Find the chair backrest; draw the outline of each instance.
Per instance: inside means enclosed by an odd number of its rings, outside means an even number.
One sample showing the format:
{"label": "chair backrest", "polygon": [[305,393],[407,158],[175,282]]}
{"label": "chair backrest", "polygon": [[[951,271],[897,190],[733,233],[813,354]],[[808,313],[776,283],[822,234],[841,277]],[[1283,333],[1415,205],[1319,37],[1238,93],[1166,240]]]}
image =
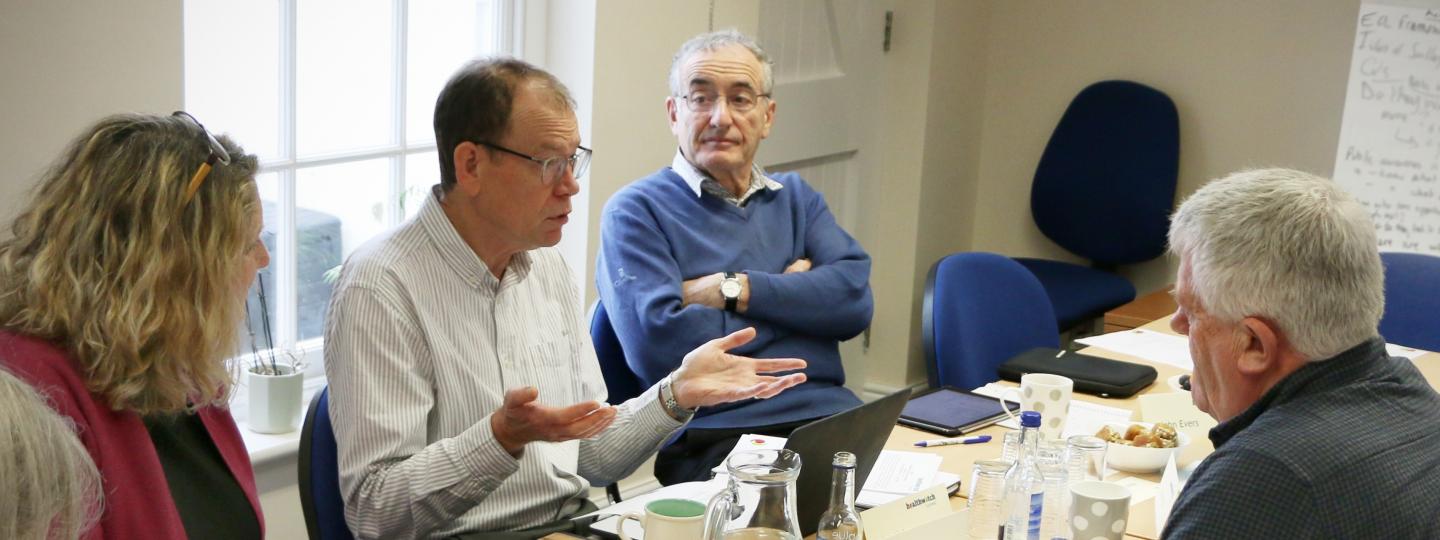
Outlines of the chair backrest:
{"label": "chair backrest", "polygon": [[607,389],[607,401],[612,404],[620,404],[638,395],[646,388],[628,365],[621,343],[610,322],[603,304],[598,301],[594,304],[590,325],[591,338]]}
{"label": "chair backrest", "polygon": [[350,540],[354,538],[345,522],[343,502],[339,482],[337,448],[332,426],[328,411],[328,386],[313,397],[306,414],[301,435],[298,466],[298,480],[302,510],[310,538],[325,540]]}
{"label": "chair backrest", "polygon": [[1050,138],[1037,167],[1031,193],[1032,217],[1043,234],[1064,248],[1105,267],[1151,260],[1164,252],[1169,216],[1173,208],[1178,171],[1179,144],[1178,117],[1174,104],[1164,93],[1139,83],[1115,80],[1096,83],[1082,90],[1069,105]]}
{"label": "chair backrest", "polygon": [[933,265],[927,277],[922,314],[923,338],[931,387],[948,385],[969,389],[997,380],[997,367],[1006,360],[1025,350],[1037,347],[1059,347],[1059,334],[1053,310],[1043,287],[1035,276],[1011,258],[991,253],[967,252],[946,256]]}
{"label": "chair backrest", "polygon": [[1440,257],[1409,253],[1382,253],[1381,257],[1385,270],[1385,310],[1379,326],[1380,333],[1386,340],[1396,344],[1434,351],[1440,350],[1440,296]]}

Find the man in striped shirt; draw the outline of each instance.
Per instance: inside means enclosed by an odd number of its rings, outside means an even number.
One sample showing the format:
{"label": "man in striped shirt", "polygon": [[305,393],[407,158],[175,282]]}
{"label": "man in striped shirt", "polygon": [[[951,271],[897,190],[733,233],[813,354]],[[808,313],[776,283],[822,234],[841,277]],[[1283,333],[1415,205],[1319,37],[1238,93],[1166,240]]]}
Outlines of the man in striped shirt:
{"label": "man in striped shirt", "polygon": [[572,527],[566,520],[588,509],[587,487],[623,478],[634,470],[701,407],[752,398],[768,398],[806,380],[803,372],[774,377],[764,374],[805,368],[802,359],[752,359],[725,353],[753,338],[754,330],[743,329],[695,348],[676,371],[639,396],[618,406],[604,405],[605,387],[587,334],[582,330],[580,294],[555,246],[591,154],[580,143],[571,97],[557,79],[533,66],[510,58],[473,61],[450,79],[436,103],[435,128],[441,159],[441,181],[423,201],[416,218],[360,247],[347,261],[332,299],[326,329],[326,359],[347,524],[359,538],[529,538]]}

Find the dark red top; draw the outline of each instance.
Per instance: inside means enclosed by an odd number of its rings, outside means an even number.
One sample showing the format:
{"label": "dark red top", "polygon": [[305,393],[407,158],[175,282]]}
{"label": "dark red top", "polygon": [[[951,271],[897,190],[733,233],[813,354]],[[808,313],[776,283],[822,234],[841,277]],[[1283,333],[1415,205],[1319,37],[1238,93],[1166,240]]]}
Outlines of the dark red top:
{"label": "dark red top", "polygon": [[[88,539],[186,539],[185,530],[169,490],[164,470],[141,417],[133,411],[112,411],[102,397],[87,391],[78,365],[66,352],[49,342],[0,330],[0,364],[41,392],[56,411],[74,421],[80,439],[89,452],[102,477],[104,495],[102,520],[84,537]],[[197,411],[221,456],[248,499],[263,530],[263,516],[257,496],[252,466],[235,422],[227,409],[205,407]]]}

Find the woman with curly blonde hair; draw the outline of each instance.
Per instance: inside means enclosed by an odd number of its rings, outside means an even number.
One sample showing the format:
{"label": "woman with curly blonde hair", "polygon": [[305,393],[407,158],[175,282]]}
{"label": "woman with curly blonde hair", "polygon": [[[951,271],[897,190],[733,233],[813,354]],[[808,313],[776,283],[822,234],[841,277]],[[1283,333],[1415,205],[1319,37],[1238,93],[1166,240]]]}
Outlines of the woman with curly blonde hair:
{"label": "woman with curly blonde hair", "polygon": [[191,116],[180,111],[171,116],[119,115],[106,118],[75,139],[37,185],[30,204],[13,223],[12,238],[0,242],[0,364],[39,390],[59,413],[73,421],[102,478],[106,504],[92,538],[259,538],[264,531],[249,458],[226,404],[233,380],[224,360],[236,352],[246,293],[258,269],[268,264],[268,253],[258,237],[262,225],[255,176],[258,161],[227,138],[215,138]]}

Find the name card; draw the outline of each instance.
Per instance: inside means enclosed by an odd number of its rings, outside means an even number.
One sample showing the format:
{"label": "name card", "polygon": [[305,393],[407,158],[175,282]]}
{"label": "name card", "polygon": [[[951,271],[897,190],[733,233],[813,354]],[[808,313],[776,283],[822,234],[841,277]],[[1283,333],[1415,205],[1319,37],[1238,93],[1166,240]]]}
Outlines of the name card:
{"label": "name card", "polygon": [[908,531],[953,515],[948,495],[945,486],[936,486],[860,513],[866,540],[894,540],[909,538]]}
{"label": "name card", "polygon": [[1172,392],[1168,393],[1148,394],[1139,396],[1141,421],[1156,423],[1168,423],[1174,426],[1177,431],[1185,433],[1190,439],[1192,445],[1201,444],[1208,439],[1208,431],[1217,425],[1216,420],[1194,406],[1189,392]]}

